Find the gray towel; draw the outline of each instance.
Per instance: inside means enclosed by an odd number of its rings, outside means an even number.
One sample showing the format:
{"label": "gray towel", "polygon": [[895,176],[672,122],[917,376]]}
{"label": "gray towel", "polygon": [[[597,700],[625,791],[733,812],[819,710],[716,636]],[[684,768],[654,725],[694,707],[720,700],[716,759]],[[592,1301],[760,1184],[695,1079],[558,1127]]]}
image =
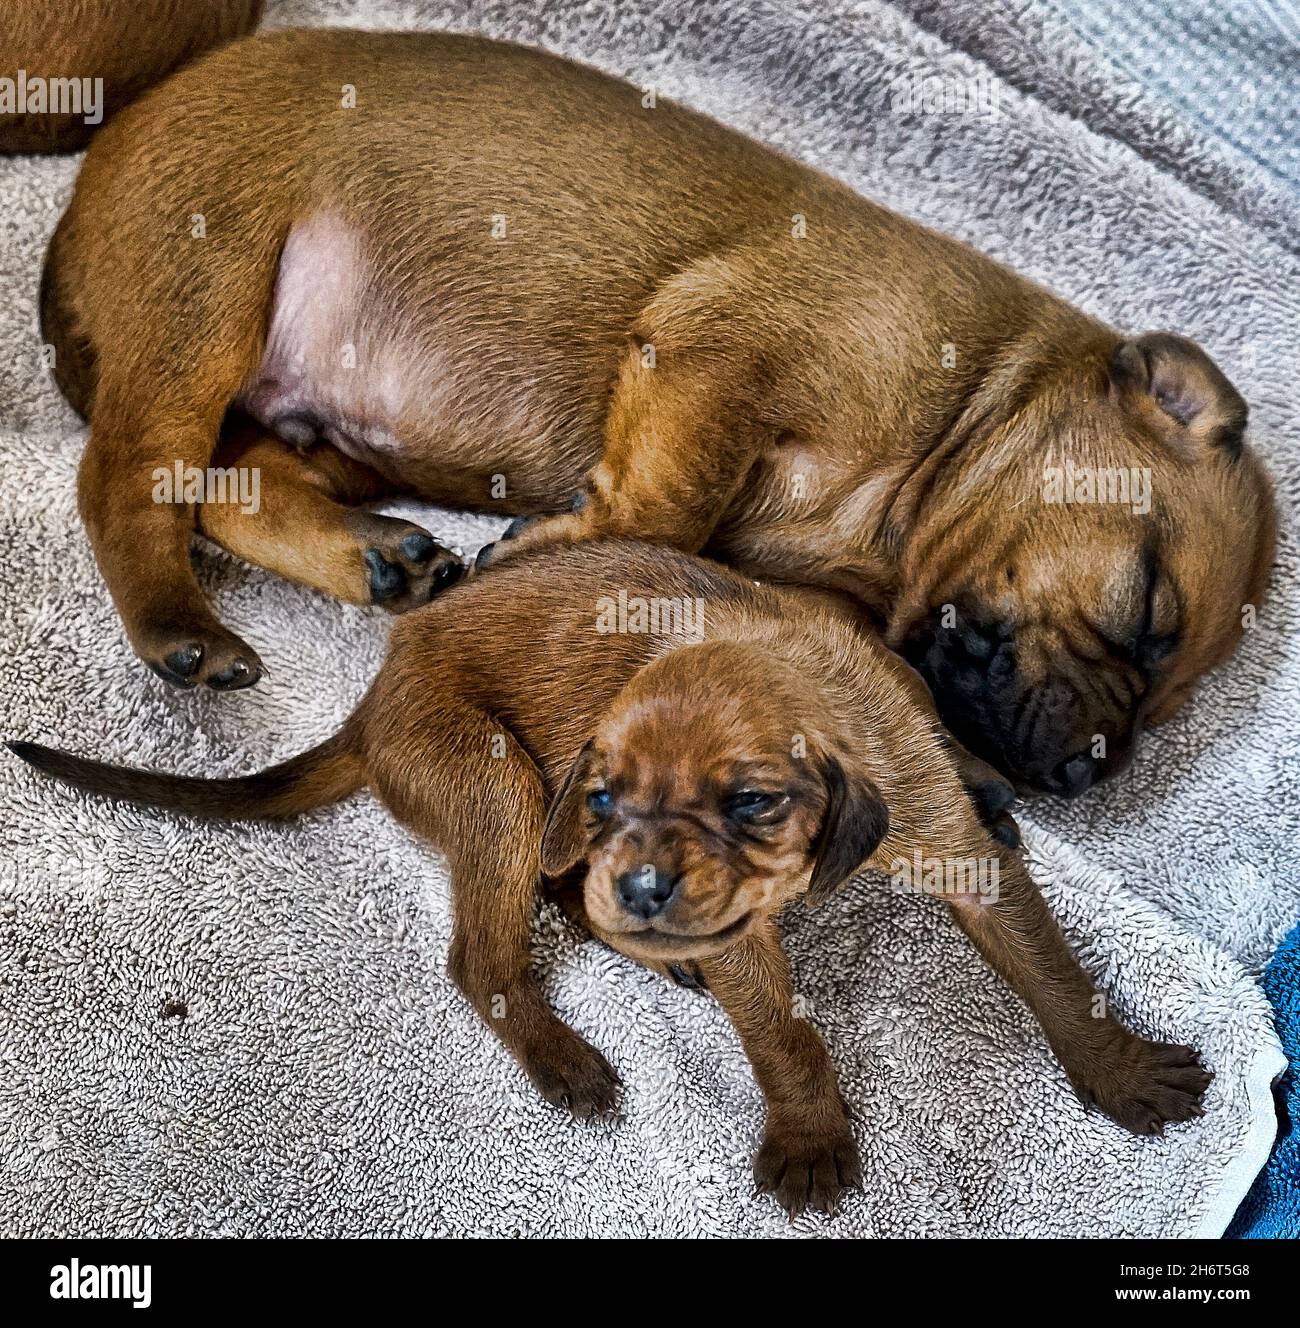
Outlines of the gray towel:
{"label": "gray towel", "polygon": [[[729,1024],[710,999],[672,988],[542,912],[534,955],[556,1009],[606,1051],[626,1082],[624,1117],[614,1124],[576,1126],[544,1106],[444,976],[450,904],[443,860],[392,824],[367,794],[285,826],[207,826],[87,799],[43,784],[6,755],[0,813],[0,1232],[8,1235],[795,1234],[1217,1235],[1267,1154],[1275,1125],[1268,1085],[1283,1063],[1254,973],[1298,911],[1296,552],[1289,517],[1272,599],[1241,651],[1145,749],[1133,774],[1071,806],[1036,801],[1021,814],[1036,871],[1081,958],[1139,1030],[1197,1044],[1217,1074],[1204,1119],[1140,1141],[1078,1104],[1030,1018],[935,904],[865,877],[819,911],[792,910],[787,931],[797,989],[830,1044],[863,1150],[868,1185],[832,1219],[808,1215],[790,1229],[769,1200],[753,1197],[748,1163],[761,1129],[761,1100]],[[843,177],[864,192],[973,242],[1125,328],[1173,327],[1202,339],[1253,402],[1253,433],[1288,498],[1296,489],[1297,259],[1284,188],[1234,147],[1185,122],[1111,65],[1024,78],[1035,51],[1078,48],[1048,2],[946,4],[942,32],[918,4],[733,0],[598,6],[575,0],[482,4],[296,0],[272,6],[269,21],[456,28],[533,41],[653,85]],[[271,675],[254,691],[227,697],[172,692],[133,661],[76,519],[73,478],[84,434],[41,370],[33,309],[41,249],[72,184],[74,161],[0,160],[0,490],[1,733],[191,774],[247,771],[324,738],[358,698],[379,662],[387,620],[296,589],[207,548],[200,569],[224,619],[259,647]],[[907,113],[897,90],[925,74],[977,91],[988,110],[966,115]],[[468,549],[495,533],[493,523],[424,511],[430,529]]]}

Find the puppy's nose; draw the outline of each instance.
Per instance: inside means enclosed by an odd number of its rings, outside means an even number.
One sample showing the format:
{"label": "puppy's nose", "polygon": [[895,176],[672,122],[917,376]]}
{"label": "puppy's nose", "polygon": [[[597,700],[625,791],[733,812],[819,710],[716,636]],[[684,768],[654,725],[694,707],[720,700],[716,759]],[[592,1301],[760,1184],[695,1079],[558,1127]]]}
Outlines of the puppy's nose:
{"label": "puppy's nose", "polygon": [[1099,771],[1098,763],[1089,753],[1078,753],[1057,766],[1053,773],[1054,791],[1067,798],[1073,798],[1087,790],[1097,778]]}
{"label": "puppy's nose", "polygon": [[648,919],[662,912],[673,898],[681,876],[663,873],[649,863],[621,874],[616,883],[619,900],[628,911],[640,917]]}

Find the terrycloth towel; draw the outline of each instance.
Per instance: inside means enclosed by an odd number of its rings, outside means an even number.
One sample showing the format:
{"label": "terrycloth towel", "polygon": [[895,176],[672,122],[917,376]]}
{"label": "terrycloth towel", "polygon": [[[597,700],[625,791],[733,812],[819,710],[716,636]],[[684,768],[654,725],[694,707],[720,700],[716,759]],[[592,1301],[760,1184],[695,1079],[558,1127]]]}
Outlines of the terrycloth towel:
{"label": "terrycloth towel", "polygon": [[1269,1161],[1233,1221],[1228,1234],[1240,1238],[1300,1238],[1300,1050],[1300,925],[1284,941],[1265,970],[1262,984],[1274,1008],[1277,1027],[1290,1067],[1275,1087],[1281,1125],[1279,1137]]}
{"label": "terrycloth towel", "polygon": [[[1124,72],[1168,101],[1202,127],[1295,189],[1300,187],[1300,147],[1294,120],[1284,112],[1294,104],[1296,74],[1300,64],[1300,14],[1292,0],[1236,0],[1225,10],[1201,0],[1058,0],[1059,15]],[[1171,28],[1178,34],[1176,42],[1158,39]]]}
{"label": "terrycloth towel", "polygon": [[[443,975],[451,920],[442,859],[391,824],[367,794],[287,826],[206,826],[86,799],[46,785],[5,756],[0,834],[0,1229],[5,1234],[781,1234],[785,1219],[749,1191],[761,1106],[735,1035],[710,999],[674,989],[542,914],[535,955],[555,1007],[608,1053],[628,1085],[622,1122],[584,1129],[545,1108]],[[1276,1127],[1268,1085],[1284,1064],[1254,972],[1300,909],[1296,735],[1296,549],[1288,517],[1273,596],[1239,654],[1145,749],[1133,774],[1071,806],[1038,801],[1021,814],[1039,877],[1082,959],[1141,1031],[1197,1044],[1217,1074],[1205,1118],[1144,1141],[1081,1109],[1028,1015],[934,904],[863,880],[820,911],[793,910],[787,932],[797,988],[829,1042],[864,1152],[867,1187],[833,1219],[801,1218],[798,1234],[1219,1234],[1265,1159]],[[1288,498],[1296,491],[1297,256],[1275,179],[1229,153],[1099,64],[1063,77],[1050,97],[1017,76],[1035,51],[1076,47],[1046,2],[945,4],[946,37],[879,0],[711,0],[623,5],[296,0],[272,8],[270,20],[454,28],[531,41],[647,83],[838,174],[864,192],[971,241],[1125,327],[1171,326],[1202,339],[1253,402],[1254,435]],[[232,696],[176,693],[131,657],[75,516],[74,473],[84,434],[40,367],[33,308],[41,250],[72,184],[74,161],[0,161],[0,483],[1,732],[180,772],[249,771],[325,737],[360,696],[380,657],[386,620],[298,590],[209,549],[200,564],[223,618],[257,646],[272,672],[255,690]],[[898,87],[924,75],[994,95],[993,112],[924,115],[899,109]],[[429,512],[431,529],[468,549],[495,532],[491,523]],[[999,62],[963,54],[964,30],[1000,33]],[[1140,122],[1137,147],[1116,130]]]}
{"label": "terrycloth towel", "polygon": [[896,0],[896,6],[946,43],[965,52],[1011,85],[1105,138],[1119,141],[1223,210],[1250,223],[1294,254],[1300,245],[1300,113],[1294,70],[1300,66],[1300,17],[1295,0],[1234,0],[1228,5],[1189,0],[992,0],[986,4],[940,0]]}

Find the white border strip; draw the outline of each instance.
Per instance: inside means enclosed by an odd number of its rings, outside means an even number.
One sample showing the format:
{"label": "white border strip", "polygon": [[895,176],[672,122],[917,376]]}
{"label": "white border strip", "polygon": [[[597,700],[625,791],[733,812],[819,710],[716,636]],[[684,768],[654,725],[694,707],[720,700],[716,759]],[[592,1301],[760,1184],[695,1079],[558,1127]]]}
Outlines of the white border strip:
{"label": "white border strip", "polygon": [[1273,1082],[1288,1069],[1288,1061],[1275,1034],[1272,1046],[1258,1053],[1245,1079],[1250,1108],[1251,1126],[1245,1141],[1222,1174],[1218,1190],[1190,1234],[1191,1238],[1221,1238],[1254,1181],[1267,1162],[1277,1137],[1279,1124],[1272,1091]]}

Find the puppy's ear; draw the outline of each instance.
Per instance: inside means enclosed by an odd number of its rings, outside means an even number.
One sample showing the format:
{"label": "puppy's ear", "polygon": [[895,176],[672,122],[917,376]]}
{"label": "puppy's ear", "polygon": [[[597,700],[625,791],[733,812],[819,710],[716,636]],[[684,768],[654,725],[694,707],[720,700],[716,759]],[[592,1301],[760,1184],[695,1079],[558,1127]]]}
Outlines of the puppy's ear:
{"label": "puppy's ear", "polygon": [[814,906],[822,902],[841,885],[869,858],[886,834],[889,826],[888,810],[877,786],[862,774],[848,775],[838,760],[828,756],[820,763],[827,796],[827,805],[814,849],[814,864],[808,892],[808,903]]}
{"label": "puppy's ear", "polygon": [[590,739],[577,755],[549,809],[543,832],[541,847],[541,865],[547,876],[559,876],[569,869],[582,855],[585,843],[582,825],[582,802],[583,786],[590,769],[593,743]]}
{"label": "puppy's ear", "polygon": [[1192,340],[1170,333],[1156,332],[1120,343],[1110,361],[1110,381],[1121,394],[1153,402],[1180,436],[1199,446],[1217,446],[1234,459],[1241,454],[1248,414],[1247,404],[1211,358]]}

